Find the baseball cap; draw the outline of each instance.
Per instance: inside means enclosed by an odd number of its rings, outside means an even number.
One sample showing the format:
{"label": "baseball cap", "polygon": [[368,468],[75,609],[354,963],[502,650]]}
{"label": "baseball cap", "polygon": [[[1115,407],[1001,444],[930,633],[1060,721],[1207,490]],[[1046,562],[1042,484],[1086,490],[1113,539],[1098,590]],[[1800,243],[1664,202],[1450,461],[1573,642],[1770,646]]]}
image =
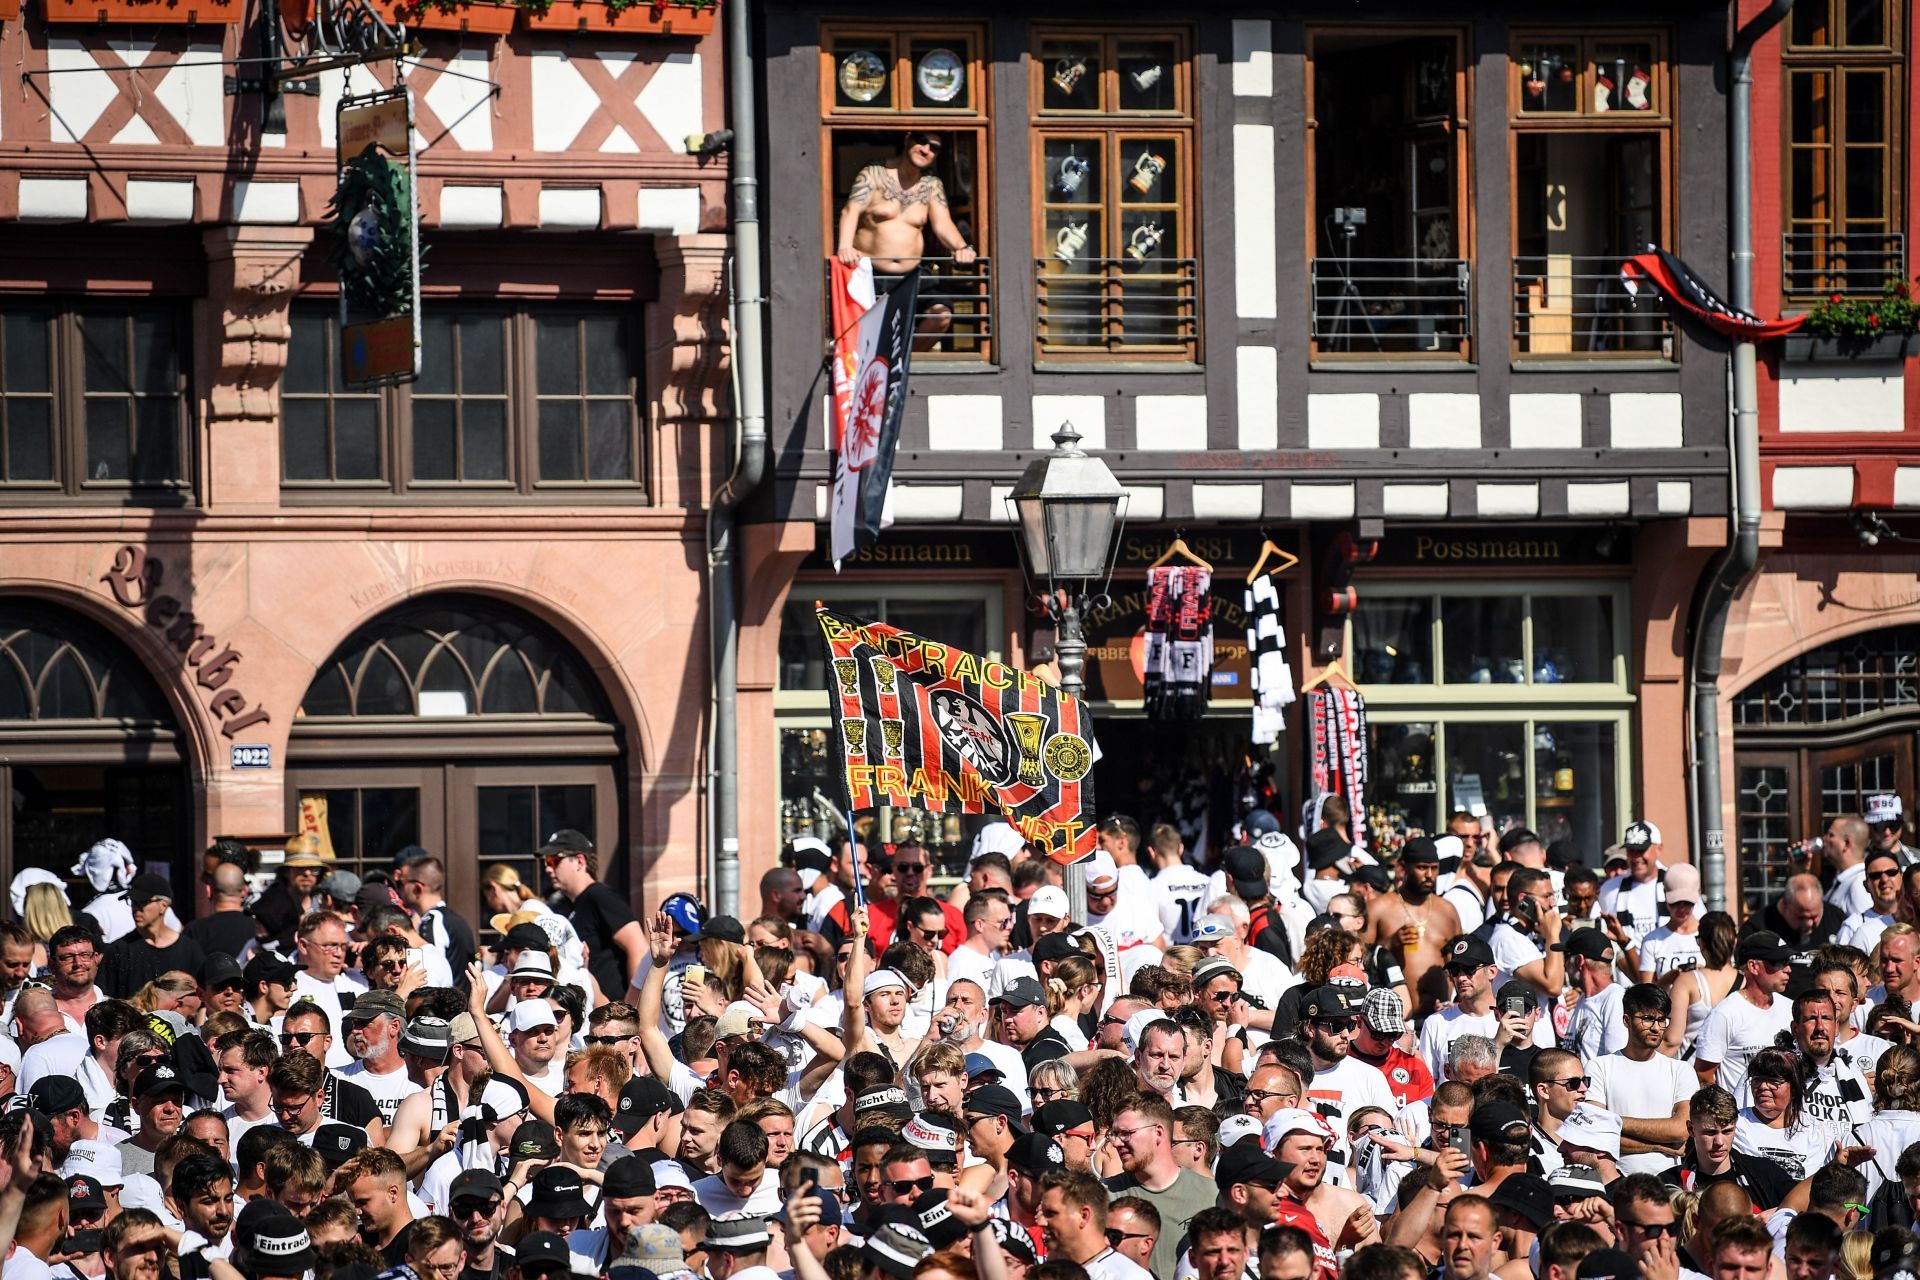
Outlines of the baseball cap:
{"label": "baseball cap", "polygon": [[1225,851],[1222,861],[1223,870],[1238,895],[1244,898],[1258,897],[1267,891],[1269,867],[1265,856],[1259,849],[1248,846],[1232,846]]}
{"label": "baseball cap", "polygon": [[66,1178],[69,1206],[71,1210],[83,1212],[104,1211],[109,1207],[101,1182],[89,1175],[75,1175]]}
{"label": "baseball cap", "polygon": [[355,902],[362,886],[362,879],[354,872],[344,869],[335,869],[323,878],[317,886],[317,891],[339,905],[351,904]]}
{"label": "baseball cap", "polygon": [[526,1032],[544,1028],[557,1027],[557,1022],[553,1010],[544,999],[522,1000],[515,1005],[509,1019],[510,1029],[514,1032]]}
{"label": "baseball cap", "polygon": [[1489,1197],[1490,1204],[1497,1209],[1504,1208],[1529,1222],[1535,1231],[1542,1231],[1554,1221],[1553,1194],[1544,1178],[1534,1174],[1521,1173],[1508,1175]]}
{"label": "baseball cap", "polygon": [[1190,942],[1194,944],[1209,944],[1221,942],[1233,937],[1237,931],[1234,921],[1225,915],[1209,914],[1198,918],[1191,927]]}
{"label": "baseball cap", "polygon": [[1901,799],[1897,794],[1883,793],[1868,796],[1865,807],[1865,820],[1870,824],[1878,825],[1901,822],[1903,818],[1903,808]]}
{"label": "baseball cap", "polygon": [[152,901],[162,899],[170,901],[174,898],[173,886],[167,878],[154,873],[141,873],[134,878],[128,889],[129,904],[137,910]]}
{"label": "baseball cap", "polygon": [[34,1110],[49,1117],[63,1114],[76,1109],[86,1110],[90,1107],[84,1091],[76,1079],[66,1076],[49,1076],[40,1077],[27,1092]]}
{"label": "baseball cap", "polygon": [[1063,1099],[1047,1103],[1033,1111],[1032,1126],[1035,1133],[1051,1137],[1079,1128],[1091,1128],[1093,1124],[1093,1114],[1086,1104],[1074,1099]]}
{"label": "baseball cap", "polygon": [[342,1013],[343,1020],[348,1023],[369,1021],[380,1016],[390,1016],[405,1021],[405,1006],[398,993],[390,990],[371,990],[360,993],[351,1008]]}
{"label": "baseball cap", "polygon": [[1031,1006],[1042,1007],[1046,1005],[1045,993],[1037,980],[1023,975],[1009,981],[1000,993],[992,997],[991,1004],[1006,1004],[1017,1008]]}
{"label": "baseball cap", "polygon": [[620,1158],[606,1168],[603,1175],[602,1197],[618,1197],[651,1196],[657,1192],[657,1184],[650,1162],[637,1156],[629,1155]]}
{"label": "baseball cap", "polygon": [[1448,969],[1459,968],[1480,968],[1496,963],[1491,947],[1486,941],[1470,934],[1455,937],[1448,945],[1445,964]]}
{"label": "baseball cap", "polygon": [[1007,1155],[1008,1163],[1030,1177],[1038,1178],[1050,1170],[1065,1169],[1064,1151],[1052,1137],[1038,1131],[1025,1134],[1015,1140]]}
{"label": "baseball cap", "polygon": [[1242,834],[1251,840],[1263,835],[1281,832],[1281,824],[1275,815],[1269,810],[1257,808],[1247,812],[1237,827],[1237,834]]}
{"label": "baseball cap", "polygon": [[594,848],[592,841],[580,831],[573,829],[560,829],[549,835],[545,841],[535,852],[539,857],[560,856],[569,854],[593,852]]}
{"label": "baseball cap", "polygon": [[244,984],[244,971],[236,959],[224,953],[218,953],[208,957],[196,976],[200,985],[210,991],[217,990],[225,986]]}
{"label": "baseball cap", "polygon": [[1216,1165],[1215,1180],[1222,1187],[1245,1183],[1278,1185],[1292,1170],[1294,1165],[1276,1159],[1256,1144],[1222,1146]]}
{"label": "baseball cap", "polygon": [[1408,839],[1403,845],[1400,852],[1400,862],[1405,863],[1432,864],[1439,862],[1438,849],[1433,839],[1423,836],[1417,836]]}
{"label": "baseball cap", "polygon": [[510,1155],[517,1159],[551,1159],[559,1154],[559,1144],[554,1126],[549,1122],[536,1119],[528,1119],[521,1124],[514,1134],[509,1149]]}
{"label": "baseball cap", "polygon": [[1118,884],[1117,868],[1112,855],[1104,850],[1098,850],[1085,863],[1085,884],[1088,889],[1097,892],[1101,892],[1101,886],[1106,886],[1109,890]]}
{"label": "baseball cap", "polygon": [[168,1063],[161,1062],[143,1069],[136,1077],[131,1096],[136,1099],[160,1096],[170,1092],[186,1093],[186,1084],[176,1069]]}
{"label": "baseball cap", "polygon": [[661,909],[681,932],[691,937],[699,936],[704,915],[704,910],[698,900],[686,893],[676,893],[669,896],[661,902]]}
{"label": "baseball cap", "polygon": [[501,1180],[492,1170],[481,1168],[465,1169],[451,1180],[448,1191],[448,1201],[450,1205],[465,1199],[484,1199],[504,1196],[504,1185]]}
{"label": "baseball cap", "polygon": [[1579,1263],[1576,1273],[1577,1280],[1639,1280],[1642,1274],[1638,1263],[1626,1252],[1615,1249],[1599,1249],[1589,1254]]}
{"label": "baseball cap", "polygon": [[1469,1132],[1474,1141],[1517,1143],[1525,1141],[1530,1131],[1530,1124],[1524,1112],[1513,1104],[1495,1100],[1485,1102],[1474,1108],[1469,1121]]}
{"label": "baseball cap", "polygon": [[363,882],[353,899],[353,905],[364,912],[370,909],[392,907],[404,910],[405,905],[398,896],[397,892],[390,884],[383,882]]}
{"label": "baseball cap", "polygon": [[716,1020],[713,1033],[715,1040],[723,1040],[750,1034],[753,1021],[765,1019],[761,1009],[745,1001],[734,1001],[725,1007],[722,1013]]}
{"label": "baseball cap", "polygon": [[1261,1120],[1244,1112],[1237,1112],[1221,1120],[1217,1133],[1218,1144],[1222,1151],[1236,1145],[1249,1138],[1259,1138],[1262,1131]]}
{"label": "baseball cap", "polygon": [[1191,977],[1191,985],[1197,990],[1218,977],[1229,976],[1240,979],[1241,975],[1237,967],[1226,956],[1209,956],[1194,967]]}
{"label": "baseball cap", "polygon": [[1631,850],[1638,850],[1662,843],[1661,833],[1656,825],[1648,821],[1640,820],[1629,825],[1623,834],[1621,843],[1624,848]]}
{"label": "baseball cap", "polygon": [[351,1125],[340,1123],[325,1123],[316,1129],[312,1146],[330,1168],[337,1168],[369,1145],[366,1130]]}
{"label": "baseball cap", "polygon": [[1664,874],[1664,892],[1668,902],[1683,902],[1698,903],[1701,899],[1701,878],[1699,870],[1688,862],[1666,867]]}
{"label": "baseball cap", "polygon": [[1793,952],[1776,933],[1766,930],[1757,930],[1739,937],[1736,949],[1736,962],[1743,964],[1754,959],[1769,964],[1787,963]]}
{"label": "baseball cap", "polygon": [[1590,1165],[1577,1163],[1566,1163],[1547,1176],[1548,1187],[1556,1200],[1578,1200],[1606,1194],[1606,1184],[1597,1169]]}
{"label": "baseball cap", "polygon": [[1069,904],[1064,890],[1054,885],[1043,885],[1026,900],[1029,917],[1038,914],[1059,918],[1063,918],[1069,914]]}
{"label": "baseball cap", "polygon": [[238,1265],[249,1275],[272,1277],[298,1277],[312,1269],[318,1259],[310,1239],[301,1222],[279,1203],[263,1196],[249,1201],[236,1217],[233,1231]]}
{"label": "baseball cap", "polygon": [[1386,986],[1369,990],[1365,999],[1363,1017],[1369,1029],[1379,1036],[1398,1036],[1407,1030],[1404,1006],[1396,993]]}
{"label": "baseball cap", "polygon": [[[583,1183],[579,1175],[570,1169],[557,1165],[549,1165],[535,1174],[531,1182],[532,1192],[527,1207],[529,1214],[552,1218],[572,1218],[585,1217],[593,1211],[585,1196]],[[519,1148],[518,1133],[514,1145],[517,1154]],[[523,1123],[522,1132],[528,1126]]]}
{"label": "baseball cap", "polygon": [[294,963],[263,949],[257,949],[250,958],[243,971],[243,977],[249,988],[260,988],[269,983],[290,984],[299,970]]}
{"label": "baseball cap", "polygon": [[1354,869],[1348,876],[1349,883],[1353,885],[1364,885],[1378,892],[1386,892],[1391,886],[1391,878],[1386,868],[1378,864],[1369,864]]}
{"label": "baseball cap", "polygon": [[1267,1119],[1263,1132],[1263,1142],[1268,1151],[1276,1150],[1287,1137],[1302,1133],[1331,1142],[1335,1139],[1333,1132],[1325,1119],[1316,1113],[1302,1108],[1281,1108]]}
{"label": "baseball cap", "polygon": [[702,926],[699,935],[702,939],[712,938],[735,944],[745,944],[745,927],[736,917],[722,915],[709,917]]}
{"label": "baseball cap", "polygon": [[1601,961],[1611,959],[1613,943],[1599,928],[1583,928],[1569,931],[1560,941],[1551,944],[1551,949],[1590,960]]}
{"label": "baseball cap", "polygon": [[1300,1019],[1319,1021],[1354,1018],[1360,1016],[1362,1004],[1352,987],[1344,984],[1327,983],[1316,989],[1300,1002]]}
{"label": "baseball cap", "polygon": [[1018,1122],[1024,1112],[1021,1099],[1005,1086],[996,1084],[986,1084],[973,1089],[966,1096],[964,1107],[968,1122],[981,1118],[1000,1116],[1014,1122]]}
{"label": "baseball cap", "polygon": [[[546,1273],[551,1270],[571,1273],[572,1256],[563,1237],[553,1232],[535,1231],[525,1236],[513,1248],[513,1263],[523,1274]],[[543,1216],[585,1216],[579,1215],[548,1214]]]}
{"label": "baseball cap", "polygon": [[1037,939],[1030,950],[1034,963],[1055,962],[1068,957],[1084,953],[1071,936],[1064,933],[1049,933]]}

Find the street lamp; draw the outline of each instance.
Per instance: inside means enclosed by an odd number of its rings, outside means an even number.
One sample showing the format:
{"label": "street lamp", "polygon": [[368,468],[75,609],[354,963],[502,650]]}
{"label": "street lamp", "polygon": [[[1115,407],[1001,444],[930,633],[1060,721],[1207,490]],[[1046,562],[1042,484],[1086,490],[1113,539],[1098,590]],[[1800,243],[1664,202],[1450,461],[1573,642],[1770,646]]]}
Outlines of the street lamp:
{"label": "street lamp", "polygon": [[[1079,448],[1080,435],[1069,421],[1053,434],[1054,450],[1031,461],[1006,500],[1009,512],[1018,525],[1031,584],[1041,587],[1044,612],[1056,625],[1056,655],[1062,691],[1078,697],[1083,694],[1086,645],[1081,613],[1109,599],[1106,592],[1117,551],[1116,528],[1122,525],[1129,496],[1103,461]],[[1063,868],[1070,915],[1085,924],[1085,867],[1076,863]],[[1087,594],[1096,581],[1102,585],[1096,594]]]}

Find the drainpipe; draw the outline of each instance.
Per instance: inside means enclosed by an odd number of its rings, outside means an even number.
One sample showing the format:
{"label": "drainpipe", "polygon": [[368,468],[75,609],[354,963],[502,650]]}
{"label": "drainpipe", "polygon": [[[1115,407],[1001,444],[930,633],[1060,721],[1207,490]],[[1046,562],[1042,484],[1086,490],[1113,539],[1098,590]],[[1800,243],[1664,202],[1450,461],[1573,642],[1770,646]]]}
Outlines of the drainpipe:
{"label": "drainpipe", "polygon": [[713,688],[709,721],[713,801],[707,882],[713,912],[738,917],[740,899],[737,724],[739,604],[735,545],[738,507],[764,475],[768,442],[764,388],[764,289],[757,173],[757,110],[754,61],[751,55],[751,0],[725,0],[730,117],[734,136],[731,152],[733,271],[730,284],[735,427],[732,471],[710,499],[708,529],[709,610]]}
{"label": "drainpipe", "polygon": [[[1727,905],[1719,720],[1719,688],[1725,633],[1732,602],[1758,562],[1760,513],[1756,346],[1751,342],[1735,342],[1732,353],[1732,437],[1731,478],[1734,511],[1731,542],[1715,559],[1696,602],[1693,621],[1692,694],[1695,846],[1699,851],[1704,897],[1710,909],[1723,910]],[[1787,16],[1795,0],[1776,0],[1735,34],[1731,50],[1729,122],[1730,178],[1730,300],[1735,309],[1753,310],[1753,236],[1751,140],[1752,52],[1756,43]]]}

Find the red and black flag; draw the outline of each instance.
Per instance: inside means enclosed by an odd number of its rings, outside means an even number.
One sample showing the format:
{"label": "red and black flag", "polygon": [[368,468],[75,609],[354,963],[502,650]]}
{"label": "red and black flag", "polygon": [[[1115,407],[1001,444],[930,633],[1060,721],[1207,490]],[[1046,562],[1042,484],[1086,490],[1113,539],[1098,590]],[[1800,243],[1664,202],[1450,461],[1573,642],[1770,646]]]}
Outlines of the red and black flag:
{"label": "red and black flag", "polygon": [[887,507],[891,471],[906,402],[919,278],[917,267],[903,276],[879,276],[865,257],[852,269],[835,259],[831,264],[832,304],[835,338],[833,373],[835,471],[831,507],[831,555],[836,566],[857,549],[875,545],[881,529],[891,522]]}
{"label": "red and black flag", "polygon": [[1031,843],[1065,862],[1091,854],[1096,846],[1091,777],[1095,754],[1091,720],[1080,701],[1024,671],[888,626],[820,607],[816,610],[829,655],[829,689],[850,812],[895,806],[954,813],[1004,813]]}
{"label": "red and black flag", "polygon": [[1666,250],[1650,248],[1649,252],[1633,256],[1621,264],[1621,281],[1629,294],[1637,297],[1641,282],[1650,283],[1682,309],[1721,334],[1739,341],[1758,341],[1780,336],[1798,329],[1805,317],[1796,316],[1768,321],[1738,309],[1718,296],[1692,268]]}

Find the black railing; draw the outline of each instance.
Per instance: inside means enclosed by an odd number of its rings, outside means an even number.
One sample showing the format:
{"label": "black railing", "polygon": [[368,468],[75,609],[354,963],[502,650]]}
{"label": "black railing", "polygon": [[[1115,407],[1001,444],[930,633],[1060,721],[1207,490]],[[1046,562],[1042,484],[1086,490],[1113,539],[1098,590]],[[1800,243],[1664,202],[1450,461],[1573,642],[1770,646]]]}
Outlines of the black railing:
{"label": "black railing", "polygon": [[1470,262],[1457,259],[1328,257],[1311,261],[1312,333],[1320,353],[1464,354],[1472,332],[1472,271]]}
{"label": "black railing", "polygon": [[1513,334],[1518,354],[1533,356],[1647,355],[1671,359],[1673,352],[1673,326],[1663,298],[1644,287],[1637,298],[1625,289],[1619,273],[1622,256],[1547,255],[1515,258],[1512,303]]}
{"label": "black railing", "polygon": [[[994,319],[990,260],[983,255],[964,265],[955,263],[951,257],[925,257],[919,260],[921,276],[915,310],[915,357],[946,356],[970,360],[993,360]],[[831,261],[822,266],[831,281]]]}
{"label": "black railing", "polygon": [[1143,262],[1130,258],[1077,258],[1068,264],[1055,257],[1036,259],[1036,337],[1041,353],[1068,354],[1088,353],[1133,354],[1177,352],[1198,353],[1197,259],[1150,257]]}
{"label": "black railing", "polygon": [[1782,235],[1784,293],[1794,297],[1878,296],[1887,282],[1906,279],[1905,234],[1898,232],[1864,232],[1838,233],[1819,231],[1815,232],[1789,232]]}

